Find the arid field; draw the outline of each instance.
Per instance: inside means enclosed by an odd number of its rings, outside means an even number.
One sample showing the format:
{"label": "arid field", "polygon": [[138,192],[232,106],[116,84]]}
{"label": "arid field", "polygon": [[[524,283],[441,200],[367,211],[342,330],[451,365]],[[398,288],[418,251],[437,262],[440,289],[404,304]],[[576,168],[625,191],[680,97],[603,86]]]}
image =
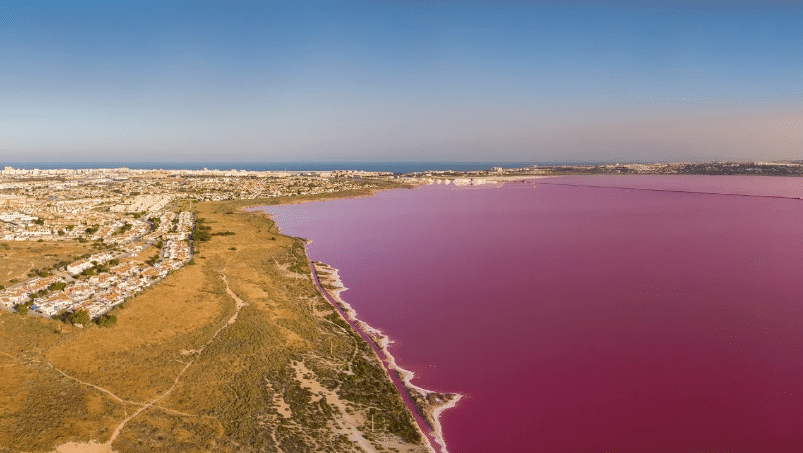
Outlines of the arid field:
{"label": "arid field", "polygon": [[52,267],[61,261],[71,261],[75,258],[95,251],[90,243],[81,243],[70,241],[45,241],[41,242],[29,241],[0,241],[0,281],[0,285],[10,286],[18,281],[23,281],[29,278],[28,274],[34,271]]}
{"label": "arid field", "polygon": [[[373,354],[316,290],[311,280],[303,240],[279,234],[273,222],[261,213],[243,211],[243,207],[289,200],[273,199],[269,201],[204,202],[193,206],[211,229],[212,239],[199,245],[194,262],[115,310],[118,320],[114,327],[78,327],[53,320],[0,312],[0,452],[103,451],[127,452],[262,451],[274,452],[426,451],[420,431]],[[364,195],[368,191],[355,191],[342,195]]]}

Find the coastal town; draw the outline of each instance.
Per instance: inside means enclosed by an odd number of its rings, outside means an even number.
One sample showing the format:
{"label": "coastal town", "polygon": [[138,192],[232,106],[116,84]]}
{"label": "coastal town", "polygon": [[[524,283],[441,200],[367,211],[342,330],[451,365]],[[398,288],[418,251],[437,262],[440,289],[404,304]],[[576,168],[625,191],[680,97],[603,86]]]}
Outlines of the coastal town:
{"label": "coastal town", "polygon": [[[67,218],[51,215],[39,217],[17,215],[11,220],[3,220],[6,225],[11,225],[4,234],[4,240],[51,240],[92,242],[99,251],[68,262],[59,262],[50,267],[31,270],[28,274],[30,279],[14,283],[0,292],[0,308],[55,318],[83,310],[92,318],[97,318],[191,261],[192,257],[192,232],[195,224],[192,212],[182,211],[177,213],[167,212],[163,209],[141,215],[124,215],[118,216],[84,213],[84,223],[71,216]],[[26,231],[24,227],[29,224],[37,226],[33,231]]]}
{"label": "coastal town", "polygon": [[7,281],[0,280],[0,308],[36,316],[60,318],[85,310],[91,319],[96,319],[185,265],[192,264],[194,249],[205,233],[192,211],[193,202],[319,194],[358,188],[353,179],[388,176],[382,174],[362,172],[263,172],[204,170],[182,170],[178,171],[117,169],[60,169],[56,170],[18,169],[8,166],[0,172],[0,256],[8,258],[10,244],[43,243],[53,250],[61,245],[77,243],[87,245],[90,252],[40,268],[29,268],[24,279],[17,276]]}
{"label": "coastal town", "polygon": [[513,168],[495,167],[479,171],[431,171],[407,174],[359,171],[261,171],[204,169],[198,170],[150,170],[123,168],[97,169],[18,169],[7,165],[0,173],[0,257],[9,258],[9,244],[43,243],[53,250],[64,244],[82,244],[86,252],[69,260],[60,260],[42,268],[28,268],[23,275],[0,281],[0,308],[38,316],[61,318],[85,310],[91,319],[97,319],[120,304],[158,282],[172,272],[192,263],[200,232],[192,206],[195,202],[314,195],[352,190],[370,181],[393,181],[409,185],[429,184],[478,185],[525,177],[576,174],[702,174],[803,175],[803,162],[716,162],[709,163],[562,165],[535,165]]}
{"label": "coastal town", "polygon": [[[423,433],[372,351],[365,348],[304,276],[308,265],[302,239],[282,234],[269,217],[241,207],[372,194],[380,189],[412,187],[403,181],[420,181],[386,172],[338,171],[314,172],[259,172],[235,170],[33,169],[0,164],[0,327],[0,366],[9,371],[0,382],[5,396],[9,387],[24,383],[23,392],[41,400],[0,398],[0,450],[11,444],[16,451],[48,451],[99,438],[104,451],[176,451],[182,448],[173,437],[138,436],[135,425],[168,411],[179,419],[209,423],[192,432],[190,442],[202,451],[238,451],[217,449],[214,442],[223,442],[220,432],[245,420],[264,420],[258,428],[244,425],[232,438],[261,430],[277,431],[265,437],[267,445],[284,445],[284,451],[385,451],[424,452]],[[86,436],[71,424],[87,404],[92,419],[87,429],[106,429],[97,417],[111,417],[118,427]],[[270,392],[254,399],[259,405],[226,412],[227,401],[237,401],[239,389],[260,389]],[[292,355],[286,338],[308,349],[303,357]],[[46,423],[33,437],[20,432],[39,422]],[[322,333],[327,342],[319,352],[312,336]],[[153,439],[171,448],[142,446]],[[13,418],[24,412],[32,414],[26,423]],[[236,361],[259,378],[245,377]],[[311,432],[306,420],[321,420]],[[311,385],[327,394],[308,394]],[[231,394],[217,395],[214,389],[230,389]],[[271,360],[253,360],[254,355],[271,356]],[[90,375],[76,367],[90,365]],[[54,386],[43,390],[39,382]]]}
{"label": "coastal town", "polygon": [[[442,443],[439,415],[459,401],[459,394],[416,387],[383,348],[388,340],[366,325],[347,322],[356,319],[337,296],[343,287],[335,270],[307,258],[304,239],[284,234],[272,219],[246,207],[368,195],[383,189],[436,184],[449,191],[480,186],[501,187],[503,182],[567,175],[749,174],[803,176],[803,162],[716,163],[489,166],[482,170],[434,170],[421,172],[193,170],[111,168],[101,169],[43,169],[6,167],[0,171],[0,332],[8,346],[0,352],[1,365],[10,368],[3,394],[13,395],[20,382],[49,382],[51,387],[30,387],[23,407],[8,397],[0,402],[0,413],[27,414],[25,419],[6,417],[6,446],[23,437],[29,443],[18,451],[51,451],[55,445],[99,439],[111,451],[179,451],[182,443],[168,435],[174,428],[161,426],[165,412],[179,419],[213,423],[193,434],[192,442],[211,452],[226,428],[246,426],[237,438],[244,443],[255,432],[267,432],[268,445],[290,445],[285,451],[430,451],[421,445]],[[93,397],[107,398],[92,414],[92,428],[79,438],[68,421],[83,418],[82,406]],[[254,388],[267,393],[251,397],[260,404],[230,413],[229,407]],[[27,423],[60,419],[62,424],[41,428],[48,437],[27,434]],[[119,423],[116,429],[87,432],[111,417]],[[62,399],[68,384],[80,398]],[[132,418],[159,428],[141,431]],[[265,420],[259,427],[249,427],[242,421]],[[327,420],[312,429],[309,420]],[[322,278],[315,287],[311,271]],[[142,410],[131,415],[132,403]],[[272,360],[252,360],[256,354]],[[419,425],[413,416],[423,414]]]}

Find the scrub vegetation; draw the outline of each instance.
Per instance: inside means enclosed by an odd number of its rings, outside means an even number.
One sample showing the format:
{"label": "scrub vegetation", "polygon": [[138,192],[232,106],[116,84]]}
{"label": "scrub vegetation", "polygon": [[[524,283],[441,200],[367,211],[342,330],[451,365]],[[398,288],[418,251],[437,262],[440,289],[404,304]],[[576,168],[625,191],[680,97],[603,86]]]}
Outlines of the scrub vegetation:
{"label": "scrub vegetation", "polygon": [[89,243],[85,245],[70,241],[49,241],[41,242],[19,241],[0,241],[0,285],[10,287],[19,282],[34,276],[50,275],[53,269],[65,266],[80,257],[89,255],[95,252]]}
{"label": "scrub vegetation", "polygon": [[[283,235],[265,214],[241,210],[244,206],[277,203],[286,199],[199,203],[193,206],[210,236],[197,249],[194,266],[186,266],[115,310],[101,322],[82,325],[2,312],[0,321],[0,452],[48,452],[67,442],[108,444],[117,452],[267,451],[272,452],[426,451],[422,434],[372,351],[319,294],[311,280],[303,240]],[[350,194],[368,194],[368,189]]]}

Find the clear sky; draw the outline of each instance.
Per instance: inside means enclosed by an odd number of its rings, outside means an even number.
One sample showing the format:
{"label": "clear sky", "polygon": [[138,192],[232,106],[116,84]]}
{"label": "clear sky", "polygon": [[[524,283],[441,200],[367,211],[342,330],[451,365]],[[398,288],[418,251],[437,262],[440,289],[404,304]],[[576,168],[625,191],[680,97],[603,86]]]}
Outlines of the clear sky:
{"label": "clear sky", "polygon": [[72,1],[0,1],[0,161],[396,161],[737,160],[803,159],[803,5],[802,1],[629,1],[625,2],[449,1],[174,1],[170,0]]}

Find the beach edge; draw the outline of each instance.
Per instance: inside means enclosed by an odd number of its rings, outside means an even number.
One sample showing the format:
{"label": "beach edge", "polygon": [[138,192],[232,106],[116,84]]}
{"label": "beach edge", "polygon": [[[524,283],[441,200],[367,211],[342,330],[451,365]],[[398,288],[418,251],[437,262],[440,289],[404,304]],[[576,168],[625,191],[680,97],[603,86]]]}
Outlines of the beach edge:
{"label": "beach edge", "polygon": [[[442,393],[422,388],[412,383],[415,373],[400,366],[387,348],[393,341],[385,334],[358,318],[356,310],[339,296],[341,292],[347,290],[340,279],[338,269],[320,261],[310,260],[313,283],[343,318],[369,345],[390,379],[403,395],[405,402],[412,414],[418,428],[427,441],[429,450],[435,453],[449,453],[444,439],[440,417],[447,409],[454,408],[464,395],[457,393]],[[326,281],[322,281],[322,274]],[[324,287],[324,283],[331,288]]]}

